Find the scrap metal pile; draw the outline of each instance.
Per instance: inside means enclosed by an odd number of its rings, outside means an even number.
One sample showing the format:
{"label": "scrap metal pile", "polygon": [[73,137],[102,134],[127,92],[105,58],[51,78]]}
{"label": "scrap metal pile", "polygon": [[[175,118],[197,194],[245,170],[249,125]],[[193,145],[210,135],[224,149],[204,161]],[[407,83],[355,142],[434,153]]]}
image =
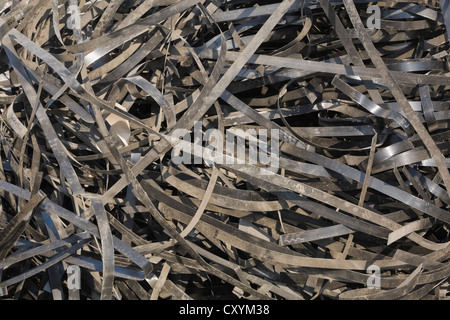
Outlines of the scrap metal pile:
{"label": "scrap metal pile", "polygon": [[126,299],[302,299],[449,299],[450,253],[450,175],[448,170],[450,142],[449,41],[446,25],[450,26],[449,1],[284,0],[128,0],[124,1],[27,0],[0,2],[0,299]]}

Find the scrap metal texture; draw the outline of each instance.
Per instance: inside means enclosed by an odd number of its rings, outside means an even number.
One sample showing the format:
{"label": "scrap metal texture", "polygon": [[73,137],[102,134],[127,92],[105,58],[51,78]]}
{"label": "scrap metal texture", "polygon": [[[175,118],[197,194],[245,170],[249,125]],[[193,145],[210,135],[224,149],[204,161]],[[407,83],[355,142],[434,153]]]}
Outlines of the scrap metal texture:
{"label": "scrap metal texture", "polygon": [[0,300],[204,300],[217,299],[282,300],[375,300],[450,300],[450,150],[449,1],[282,0],[127,0],[123,1],[27,0],[0,2]]}

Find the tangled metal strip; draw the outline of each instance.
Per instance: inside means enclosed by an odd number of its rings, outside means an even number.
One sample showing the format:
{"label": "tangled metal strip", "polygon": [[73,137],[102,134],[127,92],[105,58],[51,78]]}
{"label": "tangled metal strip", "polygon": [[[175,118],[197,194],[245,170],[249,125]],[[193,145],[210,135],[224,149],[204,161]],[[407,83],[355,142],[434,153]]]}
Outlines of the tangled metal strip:
{"label": "tangled metal strip", "polygon": [[131,0],[121,1],[30,0],[0,2],[0,299],[83,299],[125,300],[244,299],[304,300],[317,299],[418,299],[449,300],[450,224],[449,124],[450,118],[448,62],[450,13],[449,1],[411,1],[391,2],[318,0],[220,1],[198,0]]}

